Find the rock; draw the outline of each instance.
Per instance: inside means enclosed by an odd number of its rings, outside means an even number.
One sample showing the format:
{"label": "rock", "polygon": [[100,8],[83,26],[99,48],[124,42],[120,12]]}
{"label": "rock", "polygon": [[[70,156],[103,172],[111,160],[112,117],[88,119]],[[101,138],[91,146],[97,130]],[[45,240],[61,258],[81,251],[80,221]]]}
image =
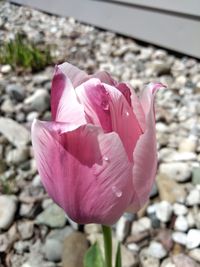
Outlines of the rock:
{"label": "rock", "polygon": [[169,202],[170,203],[180,202],[184,202],[186,197],[186,192],[184,188],[180,185],[166,176],[165,174],[159,174],[156,179],[158,187],[159,193],[161,200],[164,200]]}
{"label": "rock", "polygon": [[19,221],[18,226],[17,224],[17,228],[20,234],[22,240],[25,240],[31,238],[33,235],[34,229],[34,225],[32,221]]}
{"label": "rock", "polygon": [[163,201],[161,202],[156,204],[156,215],[158,219],[162,222],[166,223],[166,222],[170,221],[172,213],[172,206],[167,201]]}
{"label": "rock", "polygon": [[156,238],[156,241],[158,241],[162,244],[165,249],[165,250],[170,251],[172,249],[173,245],[172,235],[171,231],[166,229],[161,229],[163,230],[160,230]]}
{"label": "rock", "polygon": [[4,135],[13,145],[19,148],[20,148],[27,145],[30,141],[30,134],[28,130],[21,125],[19,124],[15,121],[9,118],[0,117],[0,133]]}
{"label": "rock", "polygon": [[195,188],[190,191],[188,197],[187,195],[186,201],[187,205],[191,206],[200,204],[200,191],[197,189]]}
{"label": "rock", "polygon": [[40,224],[44,224],[52,228],[56,228],[63,227],[66,223],[67,219],[63,210],[55,204],[51,204],[53,205],[48,206],[43,212],[38,215],[36,219],[36,223]]}
{"label": "rock", "polygon": [[51,231],[49,235],[47,237],[44,246],[44,250],[45,258],[50,261],[57,262],[57,261],[61,261],[62,255],[63,242],[66,237],[70,235],[73,231],[71,227],[68,226],[60,230],[55,230]]}
{"label": "rock", "polygon": [[4,173],[6,171],[7,167],[6,162],[5,161],[0,159],[0,174]]}
{"label": "rock", "polygon": [[2,229],[7,230],[13,222],[13,221],[17,207],[17,200],[15,196],[13,195],[0,195],[0,229]]}
{"label": "rock", "polygon": [[65,239],[64,242],[62,256],[62,261],[63,267],[83,267],[83,259],[86,252],[88,248],[88,243],[86,239],[85,235],[79,232],[74,232]]}
{"label": "rock", "polygon": [[171,258],[167,258],[163,260],[161,266],[159,267],[176,267],[174,263],[173,263]]}
{"label": "rock", "polygon": [[186,245],[187,235],[186,233],[178,232],[174,232],[172,235],[172,237],[173,241],[177,243],[185,246]]}
{"label": "rock", "polygon": [[193,185],[199,185],[200,183],[200,167],[197,167],[193,169],[192,172],[192,181]]}
{"label": "rock", "polygon": [[166,174],[168,178],[173,179],[171,180],[175,180],[178,182],[184,182],[189,180],[191,176],[191,168],[187,163],[181,162],[172,162],[170,163],[164,163],[160,164],[159,169],[160,172]]}
{"label": "rock", "polygon": [[1,68],[1,73],[5,74],[9,74],[7,73],[11,72],[12,69],[10,65],[3,65]]}
{"label": "rock", "polygon": [[24,99],[25,95],[25,91],[23,87],[19,84],[8,84],[6,87],[6,92],[9,96],[18,101],[22,101]]}
{"label": "rock", "polygon": [[200,230],[194,229],[190,229],[187,235],[186,246],[188,249],[192,249],[197,248],[200,244]]}
{"label": "rock", "polygon": [[159,259],[154,257],[149,254],[149,252],[148,248],[143,248],[145,249],[142,249],[139,255],[141,267],[158,267],[160,266],[159,261]]}
{"label": "rock", "polygon": [[199,263],[198,265],[194,260],[187,256],[183,254],[178,254],[180,255],[173,256],[173,262],[174,262],[176,267],[199,267]]}
{"label": "rock", "polygon": [[39,112],[43,112],[47,110],[48,109],[50,104],[50,100],[49,95],[47,91],[43,89],[37,89],[32,95],[27,98],[26,98],[24,103],[29,106],[31,110],[34,110]]}
{"label": "rock", "polygon": [[180,215],[176,218],[175,222],[174,227],[175,230],[185,232],[187,231],[189,226],[188,227],[188,222],[185,216],[181,215]]}
{"label": "rock", "polygon": [[44,85],[44,83],[48,82],[50,79],[50,77],[45,74],[36,74],[38,75],[34,75],[33,78],[33,83],[36,85]]}
{"label": "rock", "polygon": [[197,147],[197,137],[192,135],[189,136],[189,137],[181,141],[181,143],[179,145],[179,151],[182,152],[195,152]]}
{"label": "rock", "polygon": [[162,244],[156,241],[152,241],[149,246],[148,249],[148,251],[149,255],[150,255],[155,258],[160,259],[165,258],[163,257],[167,256],[167,252],[165,248],[164,248]]}
{"label": "rock", "polygon": [[13,113],[15,111],[14,108],[13,102],[12,102],[10,98],[6,98],[3,102],[1,106],[1,110],[5,113]]}
{"label": "rock", "polygon": [[84,232],[87,234],[91,234],[100,233],[101,231],[101,226],[98,224],[85,224],[84,227]]}
{"label": "rock", "polygon": [[118,221],[116,225],[116,235],[117,239],[121,242],[126,238],[130,230],[131,221],[126,217],[128,216],[123,215]]}
{"label": "rock", "polygon": [[193,228],[195,225],[195,220],[194,215],[192,211],[189,211],[186,217],[187,217],[187,221],[188,221],[189,228]]}
{"label": "rock", "polygon": [[21,148],[14,149],[9,151],[6,158],[7,163],[13,165],[11,164],[15,164],[17,165],[24,162],[28,159],[29,155],[29,148],[27,147],[19,147]]}
{"label": "rock", "polygon": [[165,61],[159,60],[155,60],[151,63],[151,67],[153,71],[154,72],[158,75],[169,74],[170,72],[170,66],[171,64]]}
{"label": "rock", "polygon": [[143,217],[137,221],[135,221],[133,222],[131,231],[132,235],[139,233],[141,233],[151,229],[151,220],[147,217]]}
{"label": "rock", "polygon": [[28,113],[26,119],[28,122],[32,122],[33,120],[38,118],[39,117],[39,113],[35,111],[31,111],[33,112]]}
{"label": "rock", "polygon": [[196,248],[194,249],[189,251],[189,256],[196,261],[200,263],[200,248]]}
{"label": "rock", "polygon": [[173,210],[174,214],[178,216],[181,215],[186,215],[188,212],[188,208],[185,206],[181,204],[177,203],[176,202],[173,206]]}

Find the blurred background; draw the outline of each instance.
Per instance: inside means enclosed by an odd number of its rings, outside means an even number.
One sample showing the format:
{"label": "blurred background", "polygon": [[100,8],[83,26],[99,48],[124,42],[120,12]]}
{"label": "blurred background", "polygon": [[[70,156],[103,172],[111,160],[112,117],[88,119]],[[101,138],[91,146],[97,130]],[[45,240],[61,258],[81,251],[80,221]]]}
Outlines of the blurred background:
{"label": "blurred background", "polygon": [[85,0],[63,1],[37,1],[20,0],[9,2],[0,0],[0,266],[23,267],[82,267],[82,256],[90,244],[98,240],[102,246],[102,234],[98,225],[90,225],[80,226],[68,220],[62,210],[49,199],[41,184],[36,168],[30,138],[30,129],[33,119],[50,120],[49,100],[52,76],[55,64],[67,61],[90,73],[100,70],[105,70],[118,80],[129,82],[137,92],[141,91],[145,84],[154,81],[162,82],[169,87],[165,90],[160,90],[157,95],[156,108],[158,152],[159,162],[156,180],[149,203],[137,214],[125,214],[113,228],[115,244],[119,240],[123,242],[122,251],[123,267],[200,267],[200,146],[199,142],[200,128],[200,4],[197,0],[187,1],[175,1],[143,0],[105,1]]}

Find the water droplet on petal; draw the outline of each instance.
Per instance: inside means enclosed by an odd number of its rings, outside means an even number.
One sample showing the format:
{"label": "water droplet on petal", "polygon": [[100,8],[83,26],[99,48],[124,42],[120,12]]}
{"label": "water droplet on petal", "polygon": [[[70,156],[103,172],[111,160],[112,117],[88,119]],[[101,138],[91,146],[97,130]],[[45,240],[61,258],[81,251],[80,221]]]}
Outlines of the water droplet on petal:
{"label": "water droplet on petal", "polygon": [[116,186],[112,186],[113,193],[118,197],[121,197],[122,195],[122,191],[117,188]]}
{"label": "water droplet on petal", "polygon": [[109,162],[109,158],[106,156],[104,156],[103,159],[107,162]]}
{"label": "water droplet on petal", "polygon": [[103,100],[101,103],[102,108],[105,110],[109,110],[109,103],[107,101]]}
{"label": "water droplet on petal", "polygon": [[129,116],[129,112],[127,111],[126,110],[126,115]]}

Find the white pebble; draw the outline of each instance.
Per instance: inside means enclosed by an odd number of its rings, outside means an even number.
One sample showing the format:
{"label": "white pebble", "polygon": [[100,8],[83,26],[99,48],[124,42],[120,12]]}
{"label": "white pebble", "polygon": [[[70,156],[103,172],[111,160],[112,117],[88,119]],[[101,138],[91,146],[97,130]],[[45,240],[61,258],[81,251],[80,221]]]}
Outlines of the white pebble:
{"label": "white pebble", "polygon": [[180,216],[177,217],[175,221],[175,225],[174,226],[175,230],[184,232],[187,231],[189,226],[188,227],[188,222],[185,216],[180,215]]}
{"label": "white pebble", "polygon": [[200,230],[194,229],[190,229],[187,235],[186,245],[188,249],[190,249],[197,248],[200,244]]}
{"label": "white pebble", "polygon": [[176,202],[173,206],[173,210],[174,214],[178,216],[181,215],[186,215],[188,211],[188,208],[185,206],[181,204],[177,203]]}
{"label": "white pebble", "polygon": [[166,201],[163,201],[159,203],[156,206],[156,215],[157,217],[160,221],[165,223],[169,221],[171,217],[172,213],[172,207],[170,203]]}
{"label": "white pebble", "polygon": [[180,232],[174,232],[172,235],[172,237],[173,241],[177,243],[182,245],[186,245],[187,235],[186,233]]}

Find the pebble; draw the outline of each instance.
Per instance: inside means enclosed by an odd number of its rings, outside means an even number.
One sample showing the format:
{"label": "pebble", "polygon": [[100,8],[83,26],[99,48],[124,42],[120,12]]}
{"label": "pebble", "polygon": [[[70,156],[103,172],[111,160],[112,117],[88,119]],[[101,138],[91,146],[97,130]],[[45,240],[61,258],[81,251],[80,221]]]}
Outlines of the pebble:
{"label": "pebble", "polygon": [[171,258],[167,258],[163,260],[161,266],[159,267],[176,267],[174,263],[173,263]]}
{"label": "pebble", "polygon": [[15,121],[9,118],[0,117],[0,133],[4,135],[13,145],[19,148],[20,148],[27,145],[30,141],[30,134],[28,130],[21,125],[19,124]]}
{"label": "pebble", "polygon": [[181,215],[180,215],[178,216],[177,217],[175,221],[174,228],[174,229],[178,231],[186,232],[187,231],[189,226],[188,223],[188,222],[185,216]]}
{"label": "pebble", "polygon": [[156,241],[152,241],[149,246],[148,249],[148,253],[153,257],[159,259],[161,259],[167,256],[167,251],[163,246],[162,244]]}
{"label": "pebble", "polygon": [[100,233],[101,231],[101,226],[98,224],[85,224],[84,227],[84,232],[87,234],[91,234]]}
{"label": "pebble", "polygon": [[197,167],[193,169],[192,172],[192,181],[193,185],[200,185],[200,167]]}
{"label": "pebble", "polygon": [[117,239],[121,242],[126,238],[130,230],[131,223],[129,219],[124,215],[118,220],[118,221],[116,225],[116,235]]}
{"label": "pebble", "polygon": [[18,225],[17,223],[17,228],[20,234],[22,240],[30,239],[33,235],[34,231],[34,225],[33,221],[19,221]]}
{"label": "pebble", "polygon": [[65,238],[63,247],[62,256],[62,266],[65,267],[83,267],[83,259],[86,252],[88,248],[88,243],[86,239],[85,235],[79,232],[75,232]]}
{"label": "pebble", "polygon": [[10,227],[13,222],[15,214],[17,207],[17,198],[13,195],[0,195],[0,229],[6,230]]}
{"label": "pebble", "polygon": [[162,222],[166,223],[167,222],[171,219],[172,211],[172,207],[169,202],[165,201],[161,201],[161,202],[156,204],[156,215],[158,219]]}
{"label": "pebble", "polygon": [[142,267],[158,267],[160,266],[159,261],[159,259],[154,257],[149,254],[149,252],[148,248],[143,248],[145,249],[142,249],[139,255],[141,266]]}
{"label": "pebble", "polygon": [[174,262],[176,267],[199,267],[199,264],[194,261],[194,260],[187,256],[183,254],[181,254],[173,256],[173,262]]}
{"label": "pebble", "polygon": [[173,241],[177,243],[185,246],[186,244],[187,238],[187,234],[182,232],[173,232],[172,237]]}
{"label": "pebble", "polygon": [[46,111],[49,107],[50,103],[49,93],[46,90],[42,89],[37,89],[32,95],[25,99],[24,103],[29,106],[31,110],[36,110],[34,111],[42,112]]}
{"label": "pebble", "polygon": [[185,201],[186,195],[186,193],[185,188],[173,180],[169,178],[168,177],[167,175],[163,174],[159,174],[156,179],[158,187],[159,193],[161,200],[164,200],[170,203],[181,202],[181,203]]}
{"label": "pebble", "polygon": [[200,230],[195,229],[191,229],[188,231],[186,243],[186,247],[189,249],[193,249],[198,247],[200,244]]}
{"label": "pebble", "polygon": [[29,151],[28,147],[19,147],[21,148],[14,149],[9,151],[6,157],[6,159],[7,163],[11,165],[14,164],[18,165],[19,164],[24,162],[28,159],[29,155]]}
{"label": "pebble", "polygon": [[58,230],[52,230],[48,235],[45,242],[44,246],[44,250],[45,258],[50,261],[57,262],[57,261],[61,261],[62,255],[63,242],[66,237],[70,235],[73,231],[71,227],[67,226],[65,228]]}
{"label": "pebble", "polygon": [[191,206],[200,204],[200,191],[197,189],[195,188],[190,191],[188,197],[187,195],[186,201],[187,205]]}
{"label": "pebble", "polygon": [[139,233],[144,232],[151,229],[151,220],[147,217],[143,217],[137,221],[135,221],[133,222],[131,231],[132,235]]}
{"label": "pebble", "polygon": [[178,216],[181,215],[186,215],[188,213],[188,209],[185,205],[177,203],[176,202],[173,206],[173,210],[174,214]]}
{"label": "pebble", "polygon": [[182,140],[180,144],[179,145],[179,151],[182,152],[195,152],[197,147],[197,137],[192,135],[190,136],[186,139]]}
{"label": "pebble", "polygon": [[178,182],[185,182],[189,180],[191,176],[191,167],[187,164],[189,163],[179,162],[173,162],[169,163],[162,163],[159,168],[159,170],[161,173],[165,173],[169,178],[174,180]]}
{"label": "pebble", "polygon": [[45,210],[36,217],[36,223],[40,224],[44,224],[52,228],[56,228],[63,227],[66,223],[67,219],[63,210],[55,204],[51,204],[53,205],[48,206]]}
{"label": "pebble", "polygon": [[11,72],[12,69],[10,65],[3,65],[1,68],[1,73],[5,74],[9,74],[7,73]]}
{"label": "pebble", "polygon": [[25,97],[25,91],[23,87],[19,84],[8,84],[6,87],[6,91],[9,96],[18,101],[22,101]]}
{"label": "pebble", "polygon": [[200,248],[196,248],[192,250],[190,250],[188,255],[196,261],[200,263]]}

